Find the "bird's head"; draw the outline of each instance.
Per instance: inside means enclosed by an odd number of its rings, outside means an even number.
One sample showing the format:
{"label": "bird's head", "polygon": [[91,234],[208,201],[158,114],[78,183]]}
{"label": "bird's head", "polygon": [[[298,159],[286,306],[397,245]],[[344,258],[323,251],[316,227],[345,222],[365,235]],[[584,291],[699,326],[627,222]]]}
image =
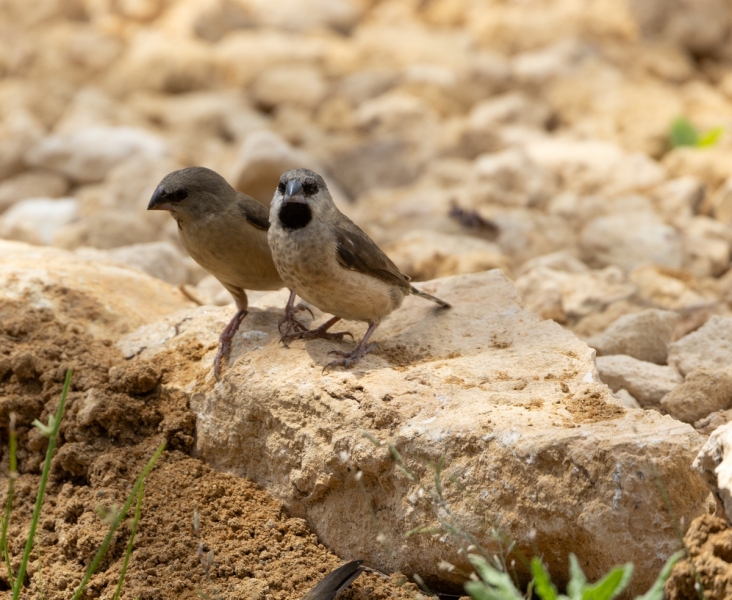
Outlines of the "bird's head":
{"label": "bird's head", "polygon": [[324,180],[319,174],[307,169],[297,169],[285,172],[281,177],[272,202],[272,218],[276,218],[285,229],[295,230],[305,228],[313,219],[320,220],[335,208],[334,204]]}
{"label": "bird's head", "polygon": [[177,219],[186,216],[196,217],[205,215],[225,208],[236,194],[235,190],[219,174],[212,170],[204,167],[191,167],[172,172],[165,176],[155,190],[148,205],[147,210],[167,210]]}

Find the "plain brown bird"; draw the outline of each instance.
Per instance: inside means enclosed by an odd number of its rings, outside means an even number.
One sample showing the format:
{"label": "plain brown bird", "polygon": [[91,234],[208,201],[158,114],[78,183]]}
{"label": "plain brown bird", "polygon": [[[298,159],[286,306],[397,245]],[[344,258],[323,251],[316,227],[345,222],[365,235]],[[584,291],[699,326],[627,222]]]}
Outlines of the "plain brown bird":
{"label": "plain brown bird", "polygon": [[[238,310],[221,334],[218,351],[214,361],[214,374],[218,380],[222,362],[228,358],[232,340],[242,320],[247,315],[248,299],[245,290],[274,290],[285,287],[273,262],[267,239],[269,224],[267,208],[255,199],[235,190],[215,171],[202,167],[190,167],[167,174],[154,191],[147,210],[168,210],[177,222],[181,243],[193,259],[217,279],[232,294]],[[286,331],[307,331],[295,318],[294,314],[305,307],[294,307],[295,293],[291,292],[284,317],[280,322],[280,329],[286,324]]]}
{"label": "plain brown bird", "polygon": [[363,572],[364,568],[361,566],[363,561],[357,560],[345,564],[331,572],[327,576],[302,598],[302,600],[333,600],[340,592],[346,588]]}
{"label": "plain brown bird", "polygon": [[[291,333],[283,336],[285,342],[291,339],[321,337],[339,319],[366,321],[370,327],[353,352],[331,351],[343,358],[327,363],[326,368],[340,366],[347,368],[374,348],[368,342],[381,320],[401,305],[405,296],[414,294],[432,301],[444,308],[450,308],[449,304],[412,286],[409,279],[361,229],[337,209],[322,177],[306,168],[286,172],[282,176],[270,207],[270,226],[268,239],[274,261],[285,284],[306,301],[335,316],[315,330]],[[343,337],[343,333],[330,335]]]}

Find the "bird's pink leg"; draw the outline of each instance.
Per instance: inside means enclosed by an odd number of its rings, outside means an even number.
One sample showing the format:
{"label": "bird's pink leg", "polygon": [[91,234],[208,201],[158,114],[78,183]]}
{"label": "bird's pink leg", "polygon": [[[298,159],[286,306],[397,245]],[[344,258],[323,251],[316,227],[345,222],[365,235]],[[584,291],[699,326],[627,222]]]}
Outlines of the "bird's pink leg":
{"label": "bird's pink leg", "polygon": [[372,351],[376,344],[368,344],[368,341],[378,326],[378,323],[371,323],[368,328],[363,338],[355,349],[351,352],[347,352],[334,350],[328,353],[344,357],[330,362],[324,367],[324,370],[338,366],[348,368],[367,354]]}
{"label": "bird's pink leg", "polygon": [[228,361],[232,341],[234,336],[237,331],[242,320],[249,313],[245,310],[239,309],[220,335],[219,346],[214,362],[214,374],[216,379],[219,379],[221,369],[222,361]]}

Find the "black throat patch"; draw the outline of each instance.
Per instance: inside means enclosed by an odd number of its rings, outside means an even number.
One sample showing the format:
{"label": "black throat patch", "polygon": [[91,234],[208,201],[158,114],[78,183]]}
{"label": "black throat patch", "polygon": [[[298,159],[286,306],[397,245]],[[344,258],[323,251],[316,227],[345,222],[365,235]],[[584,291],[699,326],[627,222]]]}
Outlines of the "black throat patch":
{"label": "black throat patch", "polygon": [[279,213],[279,219],[285,229],[295,230],[303,228],[312,220],[312,213],[310,208],[307,204],[298,202],[290,202],[282,206]]}

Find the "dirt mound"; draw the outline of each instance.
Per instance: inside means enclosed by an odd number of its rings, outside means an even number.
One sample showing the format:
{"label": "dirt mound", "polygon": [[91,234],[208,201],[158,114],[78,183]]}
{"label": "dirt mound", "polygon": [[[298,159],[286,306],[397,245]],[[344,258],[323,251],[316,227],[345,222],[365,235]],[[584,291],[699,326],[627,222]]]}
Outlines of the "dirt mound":
{"label": "dirt mound", "polygon": [[[4,499],[8,478],[7,435],[10,412],[17,414],[19,472],[9,532],[10,561],[17,572],[35,499],[47,441],[31,424],[36,417],[45,422],[57,408],[66,368],[75,369],[31,561],[24,598],[67,599],[73,591],[109,529],[97,509],[122,505],[138,473],[163,438],[169,447],[148,479],[139,527],[122,598],[198,598],[201,594],[224,599],[297,599],[342,561],[322,546],[303,520],[286,516],[280,503],[248,480],[216,472],[196,458],[187,455],[193,444],[195,419],[183,399],[161,391],[160,380],[173,365],[165,354],[156,362],[128,364],[110,341],[96,339],[78,324],[61,322],[47,309],[30,309],[21,301],[0,304],[0,432],[3,451],[0,493]],[[92,579],[85,597],[113,597],[130,527],[121,526],[98,573]],[[412,585],[398,587],[399,580],[367,572],[341,597],[354,599],[411,598]],[[213,565],[206,571],[200,557],[213,551]],[[8,577],[2,568],[0,591],[9,589]],[[198,532],[194,528],[195,511],[200,524]]]}
{"label": "dirt mound", "polygon": [[697,518],[693,521],[684,538],[685,544],[690,554],[691,560],[685,559],[676,564],[665,587],[667,600],[685,600],[702,597],[708,600],[726,600],[732,588],[732,529],[726,520],[710,515]]}

